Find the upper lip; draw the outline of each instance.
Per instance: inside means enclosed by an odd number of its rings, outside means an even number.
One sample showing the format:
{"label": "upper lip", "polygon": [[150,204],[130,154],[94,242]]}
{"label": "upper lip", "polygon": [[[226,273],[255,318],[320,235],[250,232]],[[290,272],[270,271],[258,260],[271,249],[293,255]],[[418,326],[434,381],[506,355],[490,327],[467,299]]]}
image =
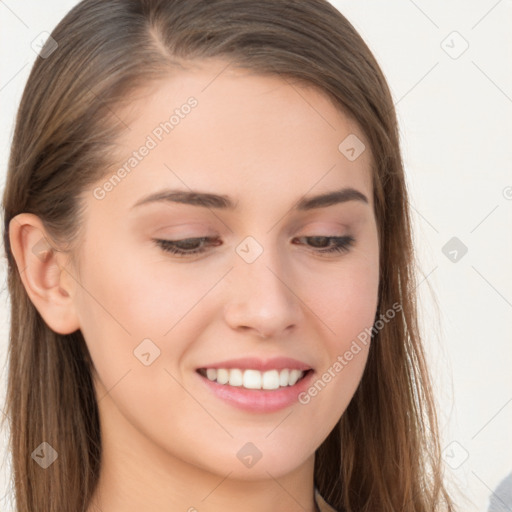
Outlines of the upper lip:
{"label": "upper lip", "polygon": [[252,369],[261,371],[265,371],[274,369],[278,370],[287,369],[296,369],[304,371],[311,369],[311,366],[301,361],[292,358],[284,357],[279,357],[267,359],[262,359],[254,357],[245,357],[212,363],[201,367],[205,369],[211,368],[222,369],[234,369],[234,368],[243,370],[248,369]]}

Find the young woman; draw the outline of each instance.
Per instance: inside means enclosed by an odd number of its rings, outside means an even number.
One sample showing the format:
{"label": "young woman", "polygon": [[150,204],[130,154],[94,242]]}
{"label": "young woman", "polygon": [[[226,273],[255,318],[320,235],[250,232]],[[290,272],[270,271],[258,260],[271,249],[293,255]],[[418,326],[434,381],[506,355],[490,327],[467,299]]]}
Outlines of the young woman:
{"label": "young woman", "polygon": [[383,74],[361,37],[337,10],[325,0],[83,0],[58,24],[34,65],[19,107],[3,203],[9,290],[12,304],[7,405],[17,510],[45,512],[216,511],[272,512],[283,511],[418,512],[454,510],[443,483],[434,403],[416,319],[414,272],[408,204],[393,102]]}

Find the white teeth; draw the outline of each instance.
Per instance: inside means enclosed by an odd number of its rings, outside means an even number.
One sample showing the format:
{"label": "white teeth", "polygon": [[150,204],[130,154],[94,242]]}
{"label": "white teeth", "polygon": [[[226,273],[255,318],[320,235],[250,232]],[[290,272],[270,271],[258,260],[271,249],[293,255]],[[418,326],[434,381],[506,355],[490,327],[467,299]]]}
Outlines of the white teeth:
{"label": "white teeth", "polygon": [[243,377],[243,387],[250,389],[261,389],[261,385],[262,377],[261,372],[254,370],[245,370]]}
{"label": "white teeth", "polygon": [[300,370],[294,369],[290,371],[289,381],[290,385],[294,385],[299,379],[301,377],[302,373]]}
{"label": "white teeth", "polygon": [[280,384],[280,376],[278,370],[271,370],[263,373],[262,388],[268,390],[277,389]]}
{"label": "white teeth", "polygon": [[242,371],[237,369],[234,369],[229,372],[229,385],[234,386],[242,386],[243,382],[243,376]]}
{"label": "white teeth", "polygon": [[208,368],[206,371],[206,377],[211,381],[215,381],[220,384],[228,384],[232,386],[243,387],[249,389],[255,389],[274,390],[283,387],[292,386],[296,384],[298,380],[304,376],[305,372],[297,369],[270,370],[263,372],[252,369],[243,370],[239,369],[220,369]]}
{"label": "white teeth", "polygon": [[225,384],[229,382],[229,371],[225,369],[218,369],[217,372],[217,382],[221,384]]}

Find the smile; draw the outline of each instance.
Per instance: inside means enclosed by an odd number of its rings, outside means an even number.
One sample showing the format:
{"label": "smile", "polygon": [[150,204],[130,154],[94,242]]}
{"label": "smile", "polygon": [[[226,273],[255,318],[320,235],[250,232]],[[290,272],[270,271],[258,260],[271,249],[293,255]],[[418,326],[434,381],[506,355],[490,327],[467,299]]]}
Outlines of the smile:
{"label": "smile", "polygon": [[248,389],[276,390],[282,388],[293,386],[306,375],[306,371],[288,368],[280,369],[272,369],[265,371],[261,371],[254,369],[246,369],[232,368],[228,369],[224,368],[202,368],[198,370],[201,375],[211,381],[223,385],[227,385],[235,387],[242,387]]}

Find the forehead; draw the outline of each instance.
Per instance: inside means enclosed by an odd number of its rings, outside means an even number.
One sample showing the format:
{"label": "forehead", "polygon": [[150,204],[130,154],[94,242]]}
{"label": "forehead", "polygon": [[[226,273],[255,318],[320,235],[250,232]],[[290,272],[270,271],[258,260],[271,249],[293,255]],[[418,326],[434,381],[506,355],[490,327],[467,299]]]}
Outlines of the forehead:
{"label": "forehead", "polygon": [[[356,122],[334,105],[330,99],[318,89],[290,79],[272,75],[262,75],[250,70],[237,68],[222,60],[199,61],[139,91],[123,109],[115,113],[127,126],[118,139],[113,163],[103,181],[124,165],[123,179],[109,195],[120,201],[129,201],[133,204],[141,194],[155,192],[161,187],[208,190],[232,196],[244,202],[282,200],[285,195],[293,199],[308,192],[319,193],[344,186],[357,188],[372,198],[371,152],[364,136]],[[366,148],[356,159],[351,159],[342,151],[355,140],[358,152]]]}

